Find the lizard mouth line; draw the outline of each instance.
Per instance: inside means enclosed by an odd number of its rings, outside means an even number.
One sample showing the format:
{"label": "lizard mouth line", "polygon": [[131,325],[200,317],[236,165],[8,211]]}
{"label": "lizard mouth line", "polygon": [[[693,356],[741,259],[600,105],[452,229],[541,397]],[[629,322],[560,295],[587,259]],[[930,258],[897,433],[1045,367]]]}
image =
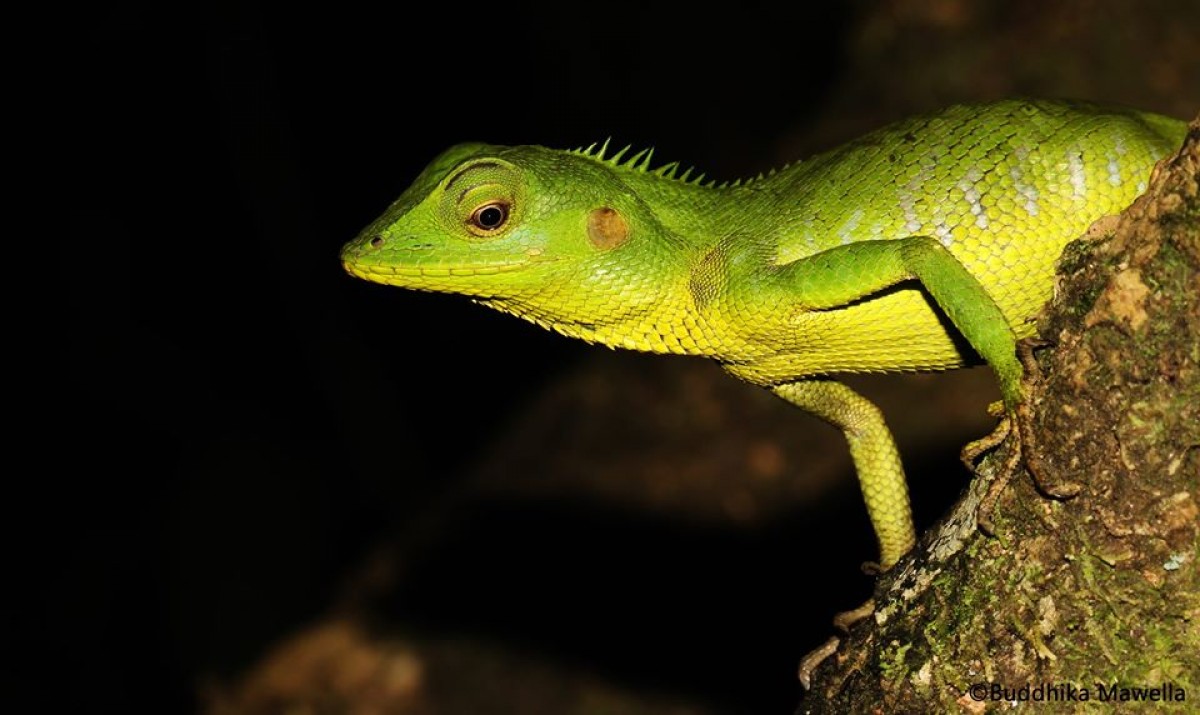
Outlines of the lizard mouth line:
{"label": "lizard mouth line", "polygon": [[[385,282],[388,277],[415,278],[430,278],[463,277],[498,274],[510,272],[533,266],[536,262],[530,261],[510,262],[504,263],[448,266],[449,265],[390,265],[372,264],[344,261],[343,266],[349,274],[368,280]],[[536,263],[546,263],[544,259]]]}

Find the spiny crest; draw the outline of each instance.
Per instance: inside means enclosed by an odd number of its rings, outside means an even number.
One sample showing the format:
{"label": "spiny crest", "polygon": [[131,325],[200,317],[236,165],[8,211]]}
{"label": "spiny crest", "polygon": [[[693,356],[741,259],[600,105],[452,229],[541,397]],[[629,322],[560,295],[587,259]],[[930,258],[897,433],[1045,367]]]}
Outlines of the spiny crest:
{"label": "spiny crest", "polygon": [[680,172],[680,165],[678,161],[666,163],[656,168],[651,168],[651,162],[654,152],[653,148],[644,149],[625,160],[625,155],[632,149],[632,145],[627,145],[609,156],[607,155],[611,139],[610,137],[601,144],[594,143],[585,147],[568,150],[568,153],[589,158],[604,164],[624,170],[650,173],[663,178],[687,184],[704,186],[710,188],[716,186],[715,180],[704,183],[704,174],[692,177],[693,168],[689,167]]}
{"label": "spiny crest", "polygon": [[651,159],[655,149],[649,148],[638,152],[628,159],[623,159],[633,146],[628,144],[610,156],[606,156],[611,140],[611,136],[602,143],[593,143],[587,146],[568,150],[568,153],[589,158],[620,169],[644,173],[648,172],[660,177],[706,188],[724,189],[748,185],[772,176],[790,167],[792,162],[764,173],[760,172],[756,177],[749,179],[740,179],[718,183],[714,178],[706,182],[704,173],[692,177],[693,167],[688,167],[680,172],[680,163],[676,161],[664,164],[651,170]]}

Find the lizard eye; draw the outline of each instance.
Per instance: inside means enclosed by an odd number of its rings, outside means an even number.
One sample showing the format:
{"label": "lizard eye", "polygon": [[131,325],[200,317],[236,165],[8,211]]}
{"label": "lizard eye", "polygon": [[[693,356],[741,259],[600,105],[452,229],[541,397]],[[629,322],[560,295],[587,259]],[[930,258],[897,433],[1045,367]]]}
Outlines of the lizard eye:
{"label": "lizard eye", "polygon": [[491,240],[502,236],[520,223],[523,207],[524,183],[516,168],[498,159],[486,158],[472,161],[445,181],[442,191],[441,213],[447,229],[457,234],[468,234],[474,238]]}
{"label": "lizard eye", "polygon": [[510,211],[508,204],[501,202],[490,202],[480,206],[473,211],[470,218],[470,226],[480,232],[490,234],[502,228],[508,219]]}

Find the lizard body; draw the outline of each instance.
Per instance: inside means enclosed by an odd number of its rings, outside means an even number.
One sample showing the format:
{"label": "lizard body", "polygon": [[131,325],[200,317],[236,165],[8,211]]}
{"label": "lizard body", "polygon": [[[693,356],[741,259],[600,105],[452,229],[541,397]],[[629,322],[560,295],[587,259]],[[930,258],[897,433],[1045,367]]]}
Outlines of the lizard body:
{"label": "lizard body", "polygon": [[1184,122],[1143,112],[1078,103],[1012,100],[980,105],[959,105],[890,125],[831,151],[752,180],[719,185],[679,172],[677,163],[651,168],[651,152],[607,156],[607,147],[562,151],[533,146],[458,145],[435,159],[397,201],[342,250],[343,265],[355,277],[414,289],[458,293],[570,336],[618,348],[708,356],[745,381],[760,385],[844,430],[880,545],[882,568],[891,567],[915,542],[906,484],[896,447],[877,407],[828,376],[839,373],[941,370],[969,364],[977,353],[996,370],[1007,410],[1016,409],[1021,371],[1014,342],[1033,333],[1033,319],[1052,292],[1054,264],[1064,246],[1097,219],[1120,211],[1145,189],[1153,163],[1183,142]]}

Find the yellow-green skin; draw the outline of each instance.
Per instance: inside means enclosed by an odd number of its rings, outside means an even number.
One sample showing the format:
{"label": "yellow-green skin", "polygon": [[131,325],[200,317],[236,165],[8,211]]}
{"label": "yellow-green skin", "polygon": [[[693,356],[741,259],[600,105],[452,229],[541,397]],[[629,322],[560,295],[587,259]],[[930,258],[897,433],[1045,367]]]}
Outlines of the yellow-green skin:
{"label": "yellow-green skin", "polygon": [[1008,410],[1020,400],[1015,340],[1032,334],[1033,318],[1052,293],[1054,263],[1064,247],[1097,219],[1120,211],[1145,189],[1154,162],[1181,144],[1186,125],[1178,120],[1126,109],[1052,101],[1008,101],[958,106],[893,124],[824,154],[750,181],[718,186],[677,174],[676,163],[651,169],[649,151],[627,160],[593,148],[572,151],[470,144],[454,147],[433,161],[402,196],[341,252],[348,272],[371,281],[421,290],[461,293],[564,334],[613,347],[708,356],[745,381],[763,386],[844,430],[881,548],[880,566],[888,569],[915,543],[904,472],[891,436],[876,406],[828,376],[834,373],[941,370],[974,361],[962,339],[996,370]]}

